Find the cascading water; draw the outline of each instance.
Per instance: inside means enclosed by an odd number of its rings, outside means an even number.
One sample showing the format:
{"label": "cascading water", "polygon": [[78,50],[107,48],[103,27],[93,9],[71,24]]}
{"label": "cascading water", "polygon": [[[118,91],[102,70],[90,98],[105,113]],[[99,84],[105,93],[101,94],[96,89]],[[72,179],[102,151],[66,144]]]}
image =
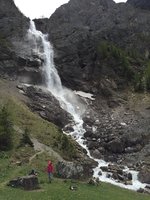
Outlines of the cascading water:
{"label": "cascading water", "polygon": [[[48,40],[47,39],[47,35],[42,34],[41,32],[37,30],[33,21],[31,21],[30,24],[30,28],[28,32],[28,37],[32,42],[34,45],[34,51],[38,53],[42,58],[44,60],[43,67],[47,90],[49,90],[59,101],[62,108],[72,115],[75,122],[75,127],[74,125],[75,130],[73,134],[77,136],[75,137],[83,136],[83,135],[85,131],[82,127],[83,121],[81,117],[80,116],[84,111],[84,105],[80,103],[79,102],[76,95],[71,91],[64,87],[62,85],[60,78],[56,69],[54,65],[53,56],[53,50],[52,46]],[[41,47],[42,44],[42,49]]]}
{"label": "cascading water", "polygon": [[28,37],[31,42],[32,40],[32,47],[35,52],[35,53],[40,54],[44,62],[43,67],[46,83],[47,90],[49,90],[59,101],[62,108],[72,115],[74,120],[75,124],[73,127],[74,131],[70,133],[82,147],[86,149],[89,157],[98,162],[98,166],[94,170],[94,176],[99,178],[102,181],[108,182],[122,187],[134,190],[136,190],[140,188],[144,188],[146,185],[139,182],[137,177],[138,173],[139,172],[133,171],[131,171],[126,167],[124,171],[127,171],[131,173],[133,178],[132,183],[132,185],[125,185],[121,183],[119,183],[112,179],[108,178],[107,179],[107,174],[103,171],[101,177],[99,174],[101,165],[102,166],[108,166],[109,163],[104,162],[106,161],[95,159],[91,156],[89,151],[85,144],[84,143],[83,136],[85,132],[85,130],[83,127],[83,122],[82,117],[81,117],[85,109],[85,108],[79,101],[74,93],[66,88],[63,87],[59,76],[54,64],[53,57],[54,55],[52,46],[48,40],[46,35],[42,34],[41,32],[37,30],[33,21],[31,21],[30,28],[28,32]]}

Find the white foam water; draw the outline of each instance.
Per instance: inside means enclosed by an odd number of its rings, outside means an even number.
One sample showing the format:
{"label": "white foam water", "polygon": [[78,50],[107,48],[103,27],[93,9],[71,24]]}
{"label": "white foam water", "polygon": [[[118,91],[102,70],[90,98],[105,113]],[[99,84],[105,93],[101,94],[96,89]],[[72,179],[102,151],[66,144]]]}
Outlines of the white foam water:
{"label": "white foam water", "polygon": [[[108,182],[121,187],[129,189],[136,190],[140,188],[144,188],[147,184],[143,184],[138,181],[138,172],[134,171],[130,171],[126,166],[125,170],[126,172],[130,172],[131,173],[133,178],[132,181],[132,185],[125,185],[114,180],[110,178],[107,178],[107,174],[106,172],[102,172],[100,169],[101,166],[108,166],[109,163],[107,163],[103,160],[95,159],[90,155],[90,152],[84,142],[83,136],[85,132],[85,128],[84,130],[83,126],[82,113],[83,115],[85,109],[84,105],[80,102],[78,97],[74,94],[74,92],[62,86],[62,84],[54,63],[54,53],[53,48],[49,41],[48,40],[47,35],[45,35],[36,29],[35,25],[33,21],[31,21],[30,26],[30,28],[28,32],[28,37],[31,42],[32,47],[35,53],[39,54],[43,59],[44,60],[43,67],[43,72],[45,77],[47,90],[49,90],[59,101],[62,108],[72,115],[75,123],[74,127],[73,125],[74,131],[68,134],[75,138],[78,143],[87,151],[87,155],[94,160],[98,162],[98,166],[94,169],[94,177],[98,177],[101,181]],[[103,175],[99,175],[100,170],[102,174]]]}

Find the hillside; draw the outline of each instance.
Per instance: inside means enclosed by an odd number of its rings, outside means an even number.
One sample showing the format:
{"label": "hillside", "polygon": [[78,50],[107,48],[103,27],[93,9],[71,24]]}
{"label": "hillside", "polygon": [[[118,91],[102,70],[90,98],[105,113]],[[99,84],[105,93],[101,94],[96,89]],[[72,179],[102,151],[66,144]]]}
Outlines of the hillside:
{"label": "hillside", "polygon": [[[147,186],[149,194],[150,174],[150,49],[150,20],[149,1],[130,0],[126,3],[117,4],[112,0],[72,0],[58,8],[49,19],[34,19],[36,27],[21,13],[12,0],[0,0],[0,116],[8,113],[12,134],[12,145],[6,151],[1,144],[0,148],[0,190],[7,199],[7,191],[15,196],[15,191],[5,187],[7,181],[13,177],[27,174],[31,168],[37,168],[41,173],[39,177],[44,189],[44,195],[49,194],[49,187],[46,182],[42,183],[45,178],[44,167],[48,160],[52,160],[56,168],[55,177],[66,179],[87,180],[93,176],[95,168],[102,159],[108,163],[99,167],[98,172],[99,179],[105,174],[107,179],[112,180],[117,183],[132,186],[134,181],[134,175],[129,172],[139,171],[138,179]],[[125,199],[147,199],[146,195],[141,195],[117,188],[107,184],[101,184],[95,194],[95,188],[90,189],[96,200],[101,193],[104,200],[112,197],[119,200],[123,195]],[[65,187],[60,179],[56,179],[53,188],[60,187],[64,199],[69,198],[63,192]],[[78,192],[82,199],[84,191],[91,199],[87,185],[80,182],[78,186],[84,190]],[[0,142],[3,141],[4,130],[3,125],[3,120],[0,120]],[[45,66],[51,67],[53,71],[46,71]],[[105,196],[103,192],[110,189],[110,193]],[[36,194],[32,192],[30,198],[35,198]],[[28,141],[24,140],[27,132]],[[48,41],[46,36],[42,33],[48,33]],[[67,181],[67,188],[71,182]],[[19,197],[20,190],[16,193]],[[71,198],[77,198],[74,194]],[[47,56],[50,61],[46,62]],[[116,192],[120,194],[117,198]],[[56,198],[54,193],[52,199]],[[126,172],[126,165],[129,171]],[[38,191],[41,196],[42,191]],[[38,32],[36,28],[42,32]]]}

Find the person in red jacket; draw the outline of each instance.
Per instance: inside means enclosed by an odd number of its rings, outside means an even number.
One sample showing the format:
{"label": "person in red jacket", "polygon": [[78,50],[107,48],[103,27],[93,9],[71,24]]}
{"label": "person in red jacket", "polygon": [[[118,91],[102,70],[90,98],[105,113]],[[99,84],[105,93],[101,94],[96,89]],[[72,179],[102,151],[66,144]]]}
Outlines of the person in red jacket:
{"label": "person in red jacket", "polygon": [[50,161],[48,161],[47,170],[49,181],[51,183],[53,175],[54,168],[52,162]]}

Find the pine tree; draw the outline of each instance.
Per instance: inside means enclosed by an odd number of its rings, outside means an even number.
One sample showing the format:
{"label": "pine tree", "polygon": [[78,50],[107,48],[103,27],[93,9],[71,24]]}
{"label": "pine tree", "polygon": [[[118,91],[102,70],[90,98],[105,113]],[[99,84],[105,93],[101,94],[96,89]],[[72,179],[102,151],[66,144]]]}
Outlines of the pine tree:
{"label": "pine tree", "polygon": [[12,122],[10,118],[10,113],[8,111],[7,107],[5,106],[4,105],[0,111],[0,150],[6,151],[4,150],[10,150],[12,148],[13,144],[12,140],[13,132],[13,126]]}

